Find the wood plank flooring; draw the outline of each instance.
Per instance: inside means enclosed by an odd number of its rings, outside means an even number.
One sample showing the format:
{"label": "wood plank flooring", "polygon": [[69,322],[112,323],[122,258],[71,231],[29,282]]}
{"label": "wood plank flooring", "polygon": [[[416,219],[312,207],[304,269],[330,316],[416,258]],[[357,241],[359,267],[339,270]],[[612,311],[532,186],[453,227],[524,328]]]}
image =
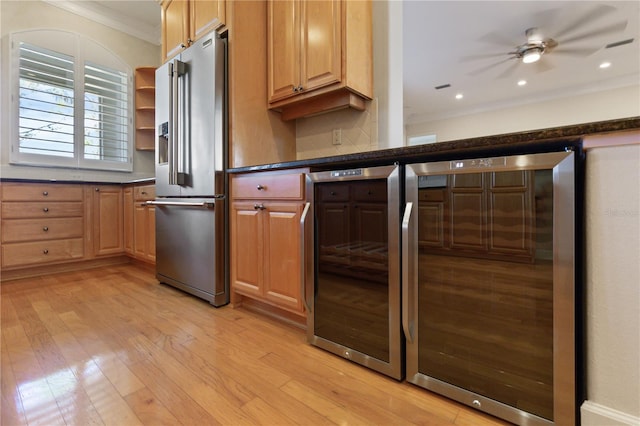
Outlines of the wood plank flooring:
{"label": "wood plank flooring", "polygon": [[207,303],[157,282],[152,271],[129,264],[6,282],[1,285],[1,391],[0,422],[3,426],[20,425],[275,425],[471,425],[476,426],[507,425],[499,420],[405,382],[396,381],[307,344],[302,330],[240,308],[225,307],[217,309]]}

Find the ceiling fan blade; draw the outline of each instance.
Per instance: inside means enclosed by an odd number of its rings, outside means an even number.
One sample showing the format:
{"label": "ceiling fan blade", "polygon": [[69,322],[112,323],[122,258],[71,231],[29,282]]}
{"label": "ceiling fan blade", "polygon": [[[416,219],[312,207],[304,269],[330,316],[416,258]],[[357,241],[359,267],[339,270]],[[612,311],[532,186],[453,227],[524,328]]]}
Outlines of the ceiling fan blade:
{"label": "ceiling fan blade", "polygon": [[571,48],[557,47],[559,48],[553,49],[552,53],[554,56],[560,54],[558,55],[581,56],[588,56],[600,50],[600,47],[593,48]]}
{"label": "ceiling fan blade", "polygon": [[583,40],[603,35],[624,31],[627,25],[627,21],[620,21],[592,31],[590,31],[567,38],[563,40],[557,40],[559,44],[564,44]]}
{"label": "ceiling fan blade", "polygon": [[550,34],[546,34],[550,24],[554,21],[560,10],[559,8],[553,8],[544,10],[534,13],[532,17],[530,22],[532,27],[536,27],[543,31],[545,36],[550,36]]}
{"label": "ceiling fan blade", "polygon": [[511,60],[511,59],[515,59],[510,57],[500,61],[490,64],[490,65],[479,68],[468,73],[468,75],[473,76],[479,75],[504,63]]}
{"label": "ceiling fan blade", "polygon": [[548,58],[543,57],[538,61],[534,64],[536,73],[540,73],[548,71],[554,68],[553,64],[550,62]]}
{"label": "ceiling fan blade", "polygon": [[512,75],[520,65],[520,61],[513,61],[515,62],[511,65],[504,71],[497,77],[501,79],[508,77]]}
{"label": "ceiling fan blade", "polygon": [[484,59],[495,58],[500,57],[504,57],[510,54],[502,52],[500,53],[479,54],[463,56],[460,58],[460,62],[467,62]]}
{"label": "ceiling fan blade", "polygon": [[484,42],[505,47],[511,49],[512,49],[520,43],[515,42],[507,37],[497,33],[493,32],[486,34],[478,39],[478,41]]}
{"label": "ceiling fan blade", "polygon": [[603,5],[599,5],[588,12],[584,13],[571,23],[555,33],[552,37],[556,38],[560,38],[565,35],[570,33],[575,30],[601,18],[602,17],[616,10],[616,8],[612,6]]}

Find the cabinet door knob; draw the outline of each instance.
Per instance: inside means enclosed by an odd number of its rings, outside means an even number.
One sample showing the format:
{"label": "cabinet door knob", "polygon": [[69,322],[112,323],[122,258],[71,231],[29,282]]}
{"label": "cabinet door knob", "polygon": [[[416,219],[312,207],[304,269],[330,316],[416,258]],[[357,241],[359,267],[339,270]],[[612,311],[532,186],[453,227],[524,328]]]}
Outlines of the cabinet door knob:
{"label": "cabinet door knob", "polygon": [[44,207],[43,210],[43,212],[47,213],[48,211],[49,213],[49,208],[48,207]]}
{"label": "cabinet door knob", "polygon": [[44,226],[43,229],[43,231],[47,232],[49,230],[48,226]]}
{"label": "cabinet door knob", "polygon": [[100,190],[100,188],[96,187],[95,190],[95,192],[99,192]]}
{"label": "cabinet door knob", "polygon": [[44,249],[43,252],[43,254],[47,255],[49,253],[48,249]]}
{"label": "cabinet door knob", "polygon": [[256,189],[260,191],[265,189],[265,187],[259,184],[256,187]]}
{"label": "cabinet door knob", "polygon": [[48,196],[48,191],[43,191],[42,195],[43,193],[43,196]]}
{"label": "cabinet door knob", "polygon": [[336,194],[336,192],[335,191],[331,191],[330,194],[330,195],[335,196]]}
{"label": "cabinet door knob", "polygon": [[254,209],[257,210],[264,210],[267,208],[262,204],[254,204]]}

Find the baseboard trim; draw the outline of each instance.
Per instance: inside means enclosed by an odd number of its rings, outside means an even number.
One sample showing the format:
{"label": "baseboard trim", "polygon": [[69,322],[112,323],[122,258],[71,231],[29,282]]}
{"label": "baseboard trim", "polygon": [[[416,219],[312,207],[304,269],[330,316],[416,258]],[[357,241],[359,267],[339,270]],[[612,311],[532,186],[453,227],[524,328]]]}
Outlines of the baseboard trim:
{"label": "baseboard trim", "polygon": [[582,404],[580,409],[581,415],[581,426],[601,426],[605,425],[610,426],[640,426],[640,418],[587,400]]}
{"label": "baseboard trim", "polygon": [[117,255],[108,257],[64,263],[47,265],[41,265],[29,267],[10,270],[2,270],[0,274],[0,283],[3,283],[27,278],[31,278],[46,275],[57,273],[76,271],[93,268],[128,263],[131,261],[129,257],[124,255]]}
{"label": "baseboard trim", "polygon": [[234,292],[233,291],[231,299],[231,306],[234,308],[243,308],[249,311],[263,315],[302,329],[306,329],[306,317],[302,315],[293,313],[252,298],[240,295]]}

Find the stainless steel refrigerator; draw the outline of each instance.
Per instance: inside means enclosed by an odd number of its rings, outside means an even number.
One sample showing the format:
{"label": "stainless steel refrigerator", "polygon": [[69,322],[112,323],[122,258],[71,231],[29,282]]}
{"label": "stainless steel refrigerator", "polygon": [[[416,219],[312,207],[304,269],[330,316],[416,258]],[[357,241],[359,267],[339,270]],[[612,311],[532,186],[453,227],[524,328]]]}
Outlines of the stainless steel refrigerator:
{"label": "stainless steel refrigerator", "polygon": [[226,181],[225,174],[227,150],[226,85],[226,41],[214,32],[198,41],[156,70],[156,145],[155,158],[157,199],[148,203],[155,206],[156,222],[156,271],[158,280],[206,300],[215,306],[221,306],[230,302],[226,266]]}

